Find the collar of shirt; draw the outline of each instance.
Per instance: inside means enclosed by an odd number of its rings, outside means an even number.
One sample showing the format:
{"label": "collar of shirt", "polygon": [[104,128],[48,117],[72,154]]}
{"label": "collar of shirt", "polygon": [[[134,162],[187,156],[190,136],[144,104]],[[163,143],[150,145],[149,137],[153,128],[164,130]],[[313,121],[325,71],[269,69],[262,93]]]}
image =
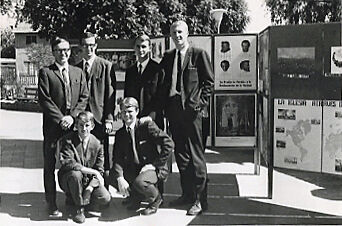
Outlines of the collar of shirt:
{"label": "collar of shirt", "polygon": [[85,137],[82,141],[82,139],[79,135],[79,138],[83,146],[83,140],[87,146],[88,143],[90,138],[90,136]]}
{"label": "collar of shirt", "polygon": [[85,60],[84,58],[83,66],[84,68],[87,61],[89,65],[89,68],[91,68],[93,63],[96,56],[95,54],[93,57],[92,56],[89,60]]}
{"label": "collar of shirt", "polygon": [[135,127],[136,121],[136,120],[132,122],[129,126],[125,125],[127,131],[128,127],[129,127],[133,132]]}
{"label": "collar of shirt", "polygon": [[141,64],[142,68],[142,73],[144,71],[149,61],[149,58],[144,61],[140,63],[141,62],[137,62],[137,68],[139,72],[139,67]]}
{"label": "collar of shirt", "polygon": [[182,59],[185,55],[187,50],[188,50],[189,46],[189,44],[188,44],[184,46],[185,47],[180,50],[176,50],[179,51],[180,51],[180,53],[182,57]]}
{"label": "collar of shirt", "polygon": [[58,64],[60,63],[55,62],[55,63],[59,70],[62,75],[63,68],[64,69],[66,69],[68,75],[69,69],[69,65],[68,64],[62,65]]}

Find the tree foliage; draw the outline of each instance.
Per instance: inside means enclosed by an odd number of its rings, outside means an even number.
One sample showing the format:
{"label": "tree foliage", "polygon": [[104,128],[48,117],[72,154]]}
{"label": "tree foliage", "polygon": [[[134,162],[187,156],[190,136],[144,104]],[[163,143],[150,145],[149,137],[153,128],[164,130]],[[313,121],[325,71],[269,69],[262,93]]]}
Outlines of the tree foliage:
{"label": "tree foliage", "polygon": [[266,0],[266,5],[271,14],[271,21],[276,24],[298,24],[311,23],[332,22],[339,21],[341,14],[341,0]]}
{"label": "tree foliage", "polygon": [[5,28],[1,33],[1,57],[4,58],[15,58],[15,38],[14,34],[10,28]]}
{"label": "tree foliage", "polygon": [[26,48],[28,60],[29,58],[30,62],[32,62],[36,63],[38,69],[51,64],[54,62],[54,58],[52,54],[51,46],[49,45],[37,44],[33,43],[28,47]]}
{"label": "tree foliage", "polygon": [[134,38],[138,32],[143,31],[152,36],[168,35],[170,26],[173,21],[177,19],[184,19],[189,25],[190,33],[197,34],[205,34],[216,33],[215,25],[209,13],[212,8],[224,8],[228,10],[227,14],[223,19],[221,26],[221,31],[228,32],[241,32],[246,26],[249,20],[247,13],[247,6],[245,0],[169,0],[67,0],[69,1],[59,0],[50,1],[42,0],[26,0],[21,12],[20,20],[25,20],[32,24],[32,28],[39,31],[42,37],[48,37],[61,34],[74,38],[86,30],[96,33],[103,38]]}

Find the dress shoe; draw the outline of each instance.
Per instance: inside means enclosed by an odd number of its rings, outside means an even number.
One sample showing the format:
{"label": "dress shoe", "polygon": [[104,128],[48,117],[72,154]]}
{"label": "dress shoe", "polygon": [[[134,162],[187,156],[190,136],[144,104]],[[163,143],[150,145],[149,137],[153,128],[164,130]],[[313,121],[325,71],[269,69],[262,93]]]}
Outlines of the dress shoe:
{"label": "dress shoe", "polygon": [[202,213],[203,210],[202,209],[200,201],[195,201],[195,202],[190,208],[187,212],[187,215],[194,216]]}
{"label": "dress shoe", "polygon": [[82,207],[78,209],[73,219],[74,222],[79,223],[84,223],[85,221],[85,219],[84,208]]}
{"label": "dress shoe", "polygon": [[185,195],[180,196],[182,197],[177,198],[177,199],[170,202],[169,205],[171,207],[184,205],[193,203],[193,200]]}
{"label": "dress shoe", "polygon": [[48,211],[49,217],[57,218],[62,217],[62,213],[58,210],[56,205],[49,205],[48,207]]}
{"label": "dress shoe", "polygon": [[90,203],[91,193],[93,193],[89,190],[87,189],[83,191],[83,196],[82,194],[83,201],[83,205],[89,205]]}
{"label": "dress shoe", "polygon": [[146,207],[142,213],[142,215],[150,215],[156,213],[159,207],[163,202],[163,200],[161,196],[162,195],[158,195],[156,199]]}

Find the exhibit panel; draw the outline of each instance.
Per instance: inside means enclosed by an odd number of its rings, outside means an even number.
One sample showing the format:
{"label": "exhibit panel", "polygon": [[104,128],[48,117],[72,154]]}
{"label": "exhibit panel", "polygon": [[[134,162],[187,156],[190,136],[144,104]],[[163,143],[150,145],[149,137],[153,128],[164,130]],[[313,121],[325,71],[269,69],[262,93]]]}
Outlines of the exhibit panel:
{"label": "exhibit panel", "polygon": [[274,99],[274,139],[273,143],[274,159],[274,166],[278,167],[308,171],[321,172],[321,144],[322,122],[322,110],[321,101],[317,100],[291,99]]}
{"label": "exhibit panel", "polygon": [[326,173],[337,174],[342,175],[342,101],[331,100],[323,101],[323,134],[322,157],[322,172]]}
{"label": "exhibit panel", "polygon": [[215,99],[215,136],[214,138],[215,146],[234,147],[255,147],[256,145],[256,94],[215,94],[214,101]]}
{"label": "exhibit panel", "polygon": [[257,86],[257,35],[247,35],[219,35],[214,37],[214,62],[215,84],[215,90],[256,90]]}

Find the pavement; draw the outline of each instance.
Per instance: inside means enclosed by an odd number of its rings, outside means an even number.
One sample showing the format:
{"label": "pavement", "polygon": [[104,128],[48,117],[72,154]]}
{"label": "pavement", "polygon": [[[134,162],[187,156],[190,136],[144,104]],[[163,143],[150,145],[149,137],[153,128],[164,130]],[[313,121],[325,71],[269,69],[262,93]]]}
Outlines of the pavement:
{"label": "pavement", "polygon": [[[187,205],[176,209],[168,207],[168,203],[180,195],[179,175],[176,163],[172,164],[172,173],[165,184],[164,203],[155,215],[147,216],[141,216],[139,212],[129,211],[121,204],[122,198],[113,187],[109,187],[113,198],[108,208],[99,212],[93,211],[89,212],[86,221],[83,225],[91,226],[98,225],[105,225],[164,226],[203,225],[335,225],[342,224],[342,181],[340,176],[275,168],[273,175],[273,195],[271,199],[267,199],[267,169],[264,165],[260,167],[260,174],[254,174],[253,150],[221,148],[207,148],[206,153],[207,166],[209,175],[209,210],[198,216],[186,216]],[[65,196],[58,186],[57,194],[58,205],[63,214],[62,218],[54,219],[48,218],[44,197],[43,178],[42,137],[42,114],[2,110],[0,108],[0,225],[12,226],[23,225],[76,225],[72,220],[72,210],[65,205]]]}

